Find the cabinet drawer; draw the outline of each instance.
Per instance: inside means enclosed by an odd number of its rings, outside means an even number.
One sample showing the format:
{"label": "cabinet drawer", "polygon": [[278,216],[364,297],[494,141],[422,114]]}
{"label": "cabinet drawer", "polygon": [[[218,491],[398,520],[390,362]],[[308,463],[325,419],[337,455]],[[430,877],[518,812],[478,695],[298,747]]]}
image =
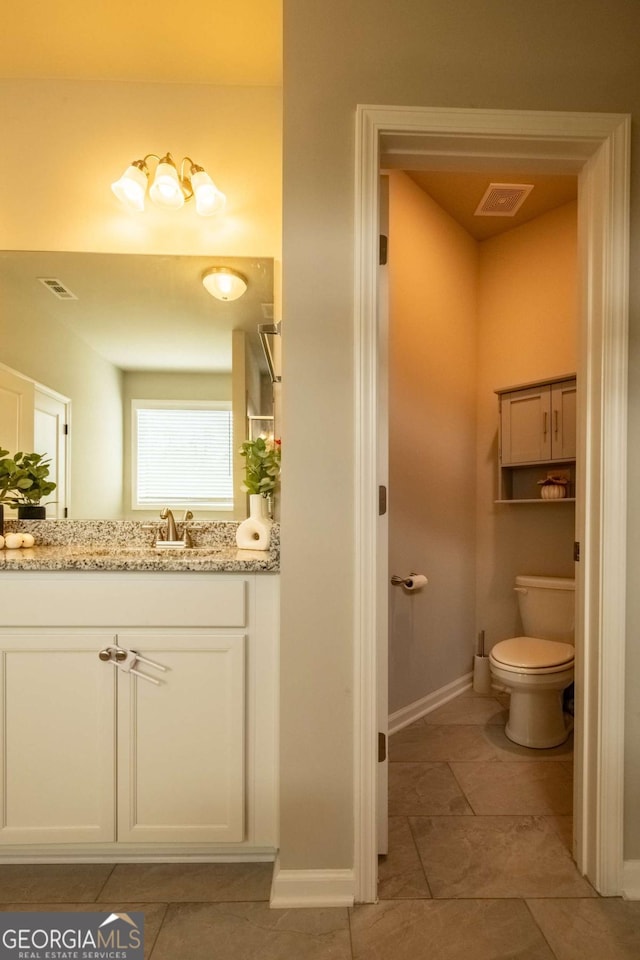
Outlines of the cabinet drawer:
{"label": "cabinet drawer", "polygon": [[0,582],[0,604],[3,626],[76,626],[113,627],[126,626],[189,627],[193,626],[222,627],[245,627],[247,619],[247,582],[244,578],[196,575],[192,578],[184,575],[82,574],[71,577],[45,573],[4,574]]}

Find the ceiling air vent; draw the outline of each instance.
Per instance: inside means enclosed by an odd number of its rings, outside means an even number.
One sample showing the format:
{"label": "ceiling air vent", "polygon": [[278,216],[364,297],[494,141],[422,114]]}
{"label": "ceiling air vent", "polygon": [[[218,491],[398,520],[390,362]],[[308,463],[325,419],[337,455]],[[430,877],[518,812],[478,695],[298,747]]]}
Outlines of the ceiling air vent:
{"label": "ceiling air vent", "polygon": [[515,184],[491,183],[488,187],[477,208],[474,215],[479,216],[513,216],[518,211],[533,188],[533,185]]}
{"label": "ceiling air vent", "polygon": [[53,295],[62,300],[78,300],[77,296],[70,291],[59,279],[51,278],[37,278]]}

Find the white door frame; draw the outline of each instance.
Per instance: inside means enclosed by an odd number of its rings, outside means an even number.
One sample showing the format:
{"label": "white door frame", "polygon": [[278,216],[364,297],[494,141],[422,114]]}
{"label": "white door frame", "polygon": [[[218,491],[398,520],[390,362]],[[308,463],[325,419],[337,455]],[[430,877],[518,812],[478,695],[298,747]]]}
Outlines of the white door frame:
{"label": "white door frame", "polygon": [[381,162],[415,170],[417,157],[441,168],[467,169],[506,160],[511,170],[575,173],[579,175],[579,274],[581,278],[579,457],[580,472],[576,524],[583,555],[576,574],[579,598],[576,631],[584,640],[576,655],[576,680],[582,695],[577,702],[575,763],[576,779],[575,829],[577,865],[603,896],[621,892],[623,858],[624,666],[626,581],[626,470],[630,120],[627,115],[372,106],[358,106],[356,122],[355,245],[355,505],[354,741],[355,901],[368,902],[377,900],[376,809],[377,729],[376,725],[377,635],[388,626],[377,617],[377,471],[378,357],[376,267],[378,256],[378,180]]}

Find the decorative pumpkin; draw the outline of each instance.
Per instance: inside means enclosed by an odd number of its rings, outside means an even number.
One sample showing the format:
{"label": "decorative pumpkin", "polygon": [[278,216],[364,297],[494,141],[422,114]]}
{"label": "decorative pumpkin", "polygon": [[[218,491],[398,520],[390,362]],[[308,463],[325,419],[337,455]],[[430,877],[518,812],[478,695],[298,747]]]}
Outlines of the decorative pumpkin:
{"label": "decorative pumpkin", "polygon": [[567,489],[569,481],[563,477],[549,475],[544,479],[537,482],[541,487],[541,498],[547,500],[565,499],[567,495]]}
{"label": "decorative pumpkin", "polygon": [[548,483],[541,486],[541,499],[550,500],[562,499],[566,497],[566,486],[561,484],[552,483]]}

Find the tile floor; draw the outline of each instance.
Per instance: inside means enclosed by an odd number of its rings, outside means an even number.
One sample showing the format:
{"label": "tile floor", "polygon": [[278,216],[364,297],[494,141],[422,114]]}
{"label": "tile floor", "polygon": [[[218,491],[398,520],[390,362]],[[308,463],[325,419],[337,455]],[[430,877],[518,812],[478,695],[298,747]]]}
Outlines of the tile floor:
{"label": "tile floor", "polygon": [[268,906],[272,864],[0,865],[0,910],[144,911],[145,915],[145,956],[151,960],[458,960],[634,960],[640,959],[640,903],[600,898],[576,870],[570,857],[572,766],[570,744],[548,751],[532,751],[512,745],[504,736],[504,701],[465,694],[390,738],[390,849],[380,864],[380,903],[348,910],[334,909],[271,911]]}

